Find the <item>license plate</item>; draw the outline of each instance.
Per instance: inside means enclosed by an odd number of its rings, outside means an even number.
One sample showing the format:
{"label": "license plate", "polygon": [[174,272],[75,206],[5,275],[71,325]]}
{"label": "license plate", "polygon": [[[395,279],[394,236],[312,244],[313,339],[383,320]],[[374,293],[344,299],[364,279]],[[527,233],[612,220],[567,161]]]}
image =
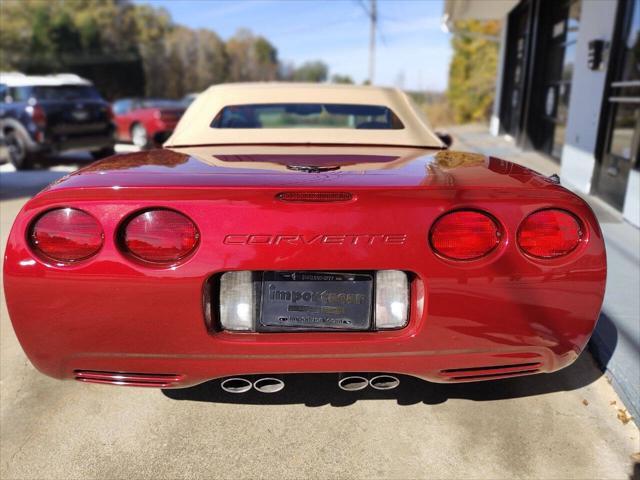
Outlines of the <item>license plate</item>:
{"label": "license plate", "polygon": [[266,331],[315,330],[370,330],[373,281],[372,275],[359,273],[307,272],[264,272],[262,282],[262,296],[258,330]]}
{"label": "license plate", "polygon": [[73,110],[71,114],[74,119],[78,121],[84,121],[88,119],[89,117],[89,112],[85,110]]}

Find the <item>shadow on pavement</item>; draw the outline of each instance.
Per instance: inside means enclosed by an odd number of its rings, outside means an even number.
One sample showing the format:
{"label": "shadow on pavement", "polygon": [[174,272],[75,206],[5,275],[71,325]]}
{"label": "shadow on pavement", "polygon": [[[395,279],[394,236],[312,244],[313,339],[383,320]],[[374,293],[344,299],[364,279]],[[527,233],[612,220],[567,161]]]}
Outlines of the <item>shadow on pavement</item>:
{"label": "shadow on pavement", "polygon": [[360,400],[376,400],[391,399],[396,400],[398,405],[431,404],[443,403],[449,399],[465,399],[477,401],[486,401],[525,397],[561,391],[568,391],[577,389],[592,383],[602,375],[602,371],[595,363],[589,353],[585,353],[567,368],[554,373],[483,382],[456,384],[442,384],[432,383],[408,376],[399,376],[401,383],[399,387],[390,391],[378,391],[370,388],[357,392],[344,392],[337,387],[338,374],[292,374],[278,376],[285,381],[285,389],[280,392],[272,394],[262,394],[253,390],[243,394],[229,394],[220,389],[220,380],[213,380],[197,386],[183,389],[164,389],[163,394],[171,399],[221,403],[265,405],[302,404],[310,407],[328,405],[337,407],[350,405]]}
{"label": "shadow on pavement", "polygon": [[604,311],[601,313],[597,324],[589,344],[589,348],[593,355],[595,360],[601,369],[605,371],[610,360],[616,348],[619,334],[617,327]]}

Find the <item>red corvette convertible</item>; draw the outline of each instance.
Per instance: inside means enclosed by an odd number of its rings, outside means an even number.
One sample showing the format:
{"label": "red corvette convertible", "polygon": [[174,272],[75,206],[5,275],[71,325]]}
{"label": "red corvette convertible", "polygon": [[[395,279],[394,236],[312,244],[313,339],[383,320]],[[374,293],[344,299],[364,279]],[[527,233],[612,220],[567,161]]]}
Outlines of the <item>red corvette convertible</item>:
{"label": "red corvette convertible", "polygon": [[185,110],[184,103],[176,101],[157,99],[122,99],[113,103],[114,121],[116,125],[116,136],[119,141],[130,142],[138,147],[143,148],[161,144],[169,137]]}
{"label": "red corvette convertible", "polygon": [[335,373],[337,385],[344,390],[395,388],[404,374],[435,382],[469,382],[555,371],[572,363],[585,347],[599,315],[605,286],[606,262],[602,234],[590,206],[552,179],[499,158],[449,151],[407,96],[396,90],[367,87],[317,85],[249,84],[211,87],[190,106],[163,149],[106,158],[55,183],[28,202],[15,221],[7,246],[4,273],[7,304],[18,337],[31,362],[46,375],[88,382],[170,388],[191,386],[216,378],[226,392],[281,391],[287,373]]}

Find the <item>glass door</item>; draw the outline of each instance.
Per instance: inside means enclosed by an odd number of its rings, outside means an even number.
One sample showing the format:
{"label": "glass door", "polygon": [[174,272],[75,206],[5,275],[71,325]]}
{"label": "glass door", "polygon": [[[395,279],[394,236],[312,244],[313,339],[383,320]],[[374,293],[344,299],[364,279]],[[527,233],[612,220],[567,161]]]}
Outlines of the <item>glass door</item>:
{"label": "glass door", "polygon": [[560,160],[564,144],[569,102],[576,52],[576,44],[580,22],[581,0],[560,0],[553,2],[544,2],[540,12],[540,38],[536,48],[537,66],[533,83],[530,109],[531,113],[527,131],[532,147],[549,155],[555,159]]}
{"label": "glass door", "polygon": [[606,201],[620,210],[623,208],[627,183],[631,169],[638,169],[638,159],[640,139],[640,0],[619,3],[623,12],[619,12],[620,23],[623,33],[620,47],[612,47],[612,52],[618,52],[618,58],[612,58],[614,71],[613,80],[609,85],[605,110],[605,142],[599,170],[596,175],[594,186],[596,193]]}
{"label": "glass door", "polygon": [[508,16],[505,58],[503,80],[503,86],[500,110],[500,118],[503,131],[513,137],[518,139],[521,129],[521,122],[522,112],[525,95],[525,84],[528,53],[530,46],[530,31],[531,1],[526,1],[519,4]]}

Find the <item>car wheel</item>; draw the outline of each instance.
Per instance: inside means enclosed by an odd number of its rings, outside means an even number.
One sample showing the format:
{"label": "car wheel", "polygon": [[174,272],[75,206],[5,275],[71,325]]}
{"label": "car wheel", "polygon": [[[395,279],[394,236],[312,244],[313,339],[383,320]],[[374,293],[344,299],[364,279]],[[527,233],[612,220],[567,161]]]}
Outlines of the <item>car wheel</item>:
{"label": "car wheel", "polygon": [[111,156],[115,154],[115,150],[114,147],[106,147],[99,150],[95,150],[90,152],[94,160],[95,159],[96,160]]}
{"label": "car wheel", "polygon": [[140,148],[146,148],[149,143],[148,133],[143,125],[139,123],[135,123],[131,128],[131,135],[132,143],[136,146]]}
{"label": "car wheel", "polygon": [[18,170],[28,170],[34,166],[26,147],[26,142],[21,134],[15,131],[10,131],[5,135],[6,142],[9,152],[9,159],[12,165]]}

